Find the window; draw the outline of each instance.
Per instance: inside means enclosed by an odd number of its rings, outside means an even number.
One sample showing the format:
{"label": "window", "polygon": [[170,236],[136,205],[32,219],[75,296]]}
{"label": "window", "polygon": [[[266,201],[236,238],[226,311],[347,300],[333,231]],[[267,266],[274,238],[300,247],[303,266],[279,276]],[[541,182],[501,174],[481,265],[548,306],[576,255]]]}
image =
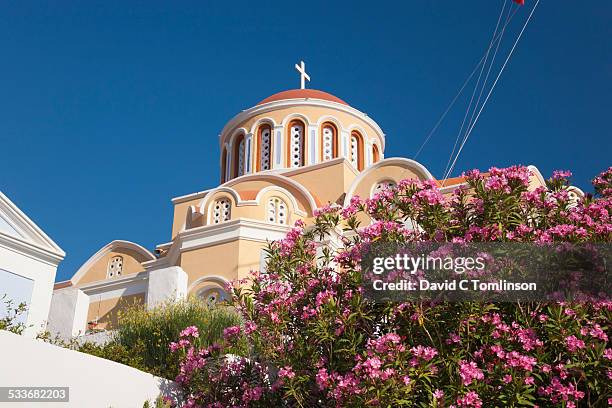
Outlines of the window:
{"label": "window", "polygon": [[229,198],[221,198],[214,202],[212,218],[213,224],[218,224],[224,222],[229,221],[231,217],[231,203]]}
{"label": "window", "polygon": [[393,188],[397,186],[396,182],[392,180],[385,180],[376,184],[372,190],[371,196],[373,197],[375,195],[383,191],[384,190]]}
{"label": "window", "polygon": [[327,161],[337,157],[337,129],[333,124],[329,123],[325,123],[322,127],[321,136],[321,161]]}
{"label": "window", "polygon": [[350,160],[354,167],[359,170],[363,170],[363,138],[359,132],[354,131],[351,133],[350,144]]}
{"label": "window", "polygon": [[303,166],[304,162],[304,137],[305,127],[303,122],[295,120],[291,122],[288,129],[289,133],[288,141],[289,145],[288,154],[288,163],[290,168],[298,167]]}
{"label": "window", "polygon": [[377,144],[373,144],[372,149],[372,163],[377,163],[380,159],[380,153]]}
{"label": "window", "polygon": [[223,183],[228,180],[227,179],[226,169],[227,165],[227,151],[225,147],[224,147],[222,151],[221,164],[221,183]]}
{"label": "window", "polygon": [[267,218],[268,222],[277,224],[286,225],[287,223],[287,206],[285,202],[281,199],[277,197],[273,197],[268,200],[267,211]]}
{"label": "window", "polygon": [[233,160],[234,170],[234,177],[238,177],[245,174],[245,140],[244,135],[241,135],[235,140]]}
{"label": "window", "polygon": [[224,290],[220,288],[214,287],[205,288],[198,292],[198,297],[204,301],[207,305],[212,306],[216,304],[226,300],[228,297]]}
{"label": "window", "polygon": [[272,140],[272,136],[271,127],[268,125],[264,125],[260,127],[259,134],[259,153],[258,170],[269,170],[271,167],[271,158]]}
{"label": "window", "polygon": [[107,271],[107,278],[111,278],[120,276],[122,274],[123,262],[123,257],[121,256],[115,256],[113,257],[112,257],[108,264]]}

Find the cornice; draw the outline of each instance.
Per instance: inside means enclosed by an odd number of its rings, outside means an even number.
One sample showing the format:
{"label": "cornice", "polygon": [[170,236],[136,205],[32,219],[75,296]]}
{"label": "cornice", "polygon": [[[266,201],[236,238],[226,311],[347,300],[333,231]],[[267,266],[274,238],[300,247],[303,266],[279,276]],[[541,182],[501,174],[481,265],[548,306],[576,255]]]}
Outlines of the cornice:
{"label": "cornice", "polygon": [[156,247],[169,250],[165,257],[142,263],[146,270],[149,270],[176,265],[179,255],[185,251],[193,250],[238,240],[243,240],[259,242],[283,238],[292,227],[268,223],[251,219],[242,218],[218,224],[198,227],[180,232],[171,243],[165,243]]}
{"label": "cornice", "polygon": [[55,252],[41,246],[36,245],[27,241],[21,240],[7,234],[0,233],[0,246],[23,255],[48,264],[55,267],[64,259],[65,254],[62,252]]}

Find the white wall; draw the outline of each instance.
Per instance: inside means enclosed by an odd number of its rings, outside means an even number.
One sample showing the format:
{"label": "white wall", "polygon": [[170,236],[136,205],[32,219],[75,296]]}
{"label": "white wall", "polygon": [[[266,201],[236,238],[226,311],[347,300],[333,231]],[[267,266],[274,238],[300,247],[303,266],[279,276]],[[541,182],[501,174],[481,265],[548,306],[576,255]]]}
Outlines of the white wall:
{"label": "white wall", "polygon": [[79,289],[74,287],[66,287],[68,288],[59,289],[53,292],[48,318],[47,330],[53,335],[58,335],[65,339],[69,339],[75,336],[85,333],[87,322],[87,315],[89,307],[89,296]]}
{"label": "white wall", "polygon": [[[34,257],[0,245],[0,268],[17,275],[33,280],[32,293],[28,305],[27,325],[29,326],[24,333],[26,336],[33,337],[45,327],[50,305],[56,271],[57,266],[42,261]],[[4,288],[0,288],[0,297],[4,292]],[[8,297],[12,297],[12,293],[8,293]]]}
{"label": "white wall", "polygon": [[188,274],[180,267],[173,266],[161,269],[153,270],[149,272],[146,300],[147,308],[151,309],[160,304],[167,301],[173,301],[185,298],[187,293]]}
{"label": "white wall", "polygon": [[[175,388],[173,383],[127,366],[79,352],[59,347],[4,331],[0,331],[0,359],[2,366],[0,370],[0,385],[5,386],[48,386],[69,387],[69,403],[45,403],[40,405],[52,407],[125,408],[141,408],[145,400],[153,400],[161,393],[168,395]],[[2,407],[15,407],[36,406],[35,403],[1,403]]]}

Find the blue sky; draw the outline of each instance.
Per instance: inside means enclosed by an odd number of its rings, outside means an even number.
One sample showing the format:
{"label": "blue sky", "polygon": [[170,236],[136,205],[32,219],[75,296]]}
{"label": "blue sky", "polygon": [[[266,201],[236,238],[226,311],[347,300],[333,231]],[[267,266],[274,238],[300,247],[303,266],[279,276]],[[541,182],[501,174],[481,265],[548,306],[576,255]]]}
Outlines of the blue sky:
{"label": "blue sky", "polygon": [[[0,188],[68,253],[59,269],[57,280],[67,279],[93,253],[113,239],[131,240],[150,248],[170,239],[172,212],[170,198],[216,186],[219,177],[217,134],[233,115],[275,92],[300,86],[293,64],[304,58],[312,80],[310,87],[331,92],[373,117],[387,134],[386,156],[412,157],[487,46],[501,6],[501,0],[431,1],[274,2],[254,1],[210,2],[113,1],[3,2],[0,6],[0,161]],[[454,174],[467,169],[533,163],[546,175],[556,168],[573,170],[575,184],[590,191],[589,179],[612,163],[610,122],[612,86],[611,1],[543,0],[461,156]],[[441,177],[468,101],[461,98],[418,158],[436,177]],[[505,56],[535,1],[527,0],[509,27],[498,58]]]}

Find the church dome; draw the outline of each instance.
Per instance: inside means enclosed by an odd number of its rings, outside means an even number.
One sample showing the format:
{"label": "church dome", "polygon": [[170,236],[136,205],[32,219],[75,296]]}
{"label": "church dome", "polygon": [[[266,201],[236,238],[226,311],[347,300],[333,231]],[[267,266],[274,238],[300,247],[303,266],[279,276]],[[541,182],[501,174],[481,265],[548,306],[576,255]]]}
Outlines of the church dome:
{"label": "church dome", "polygon": [[276,101],[296,99],[315,99],[329,101],[339,103],[348,106],[348,103],[337,97],[329,93],[323,91],[312,89],[293,89],[280,92],[272,95],[259,102],[257,105],[261,105],[272,102]]}
{"label": "church dome", "polygon": [[225,182],[241,176],[267,171],[280,172],[330,162],[337,163],[341,159],[346,160],[357,173],[384,158],[385,136],[379,125],[370,117],[332,94],[319,90],[301,88],[288,90],[274,94],[262,100],[258,104],[240,112],[226,124],[221,132],[219,140],[221,149],[220,156],[221,180]]}

